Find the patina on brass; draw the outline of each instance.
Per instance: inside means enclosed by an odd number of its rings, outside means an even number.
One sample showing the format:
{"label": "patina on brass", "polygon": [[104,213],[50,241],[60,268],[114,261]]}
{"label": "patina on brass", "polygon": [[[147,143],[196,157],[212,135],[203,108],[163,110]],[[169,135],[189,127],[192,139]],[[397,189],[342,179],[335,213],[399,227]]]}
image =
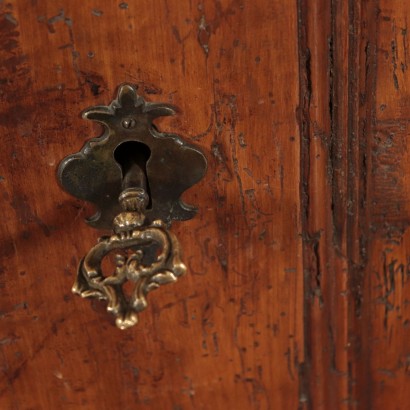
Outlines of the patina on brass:
{"label": "patina on brass", "polygon": [[[102,237],[80,262],[73,291],[83,297],[103,299],[108,302],[107,310],[116,316],[116,326],[122,329],[132,326],[138,322],[137,314],[147,307],[147,294],[162,285],[176,281],[187,270],[181,259],[181,251],[177,239],[167,228],[173,220],[192,219],[197,209],[182,202],[180,198],[183,192],[203,177],[206,170],[206,159],[199,149],[183,140],[177,135],[160,133],[152,123],[157,116],[175,114],[174,108],[166,104],[147,103],[137,94],[134,86],[126,84],[119,87],[118,96],[109,106],[92,107],[83,112],[83,117],[100,122],[105,126],[104,134],[87,142],[80,152],[66,157],[61,163],[58,170],[59,181],[66,191],[79,198],[94,203],[98,209],[97,213],[86,221],[92,226],[103,229],[112,228],[113,235]],[[114,257],[113,274],[105,275],[104,261]]]}
{"label": "patina on brass", "polygon": [[[101,239],[81,261],[78,270],[77,278],[72,291],[84,297],[98,298],[108,301],[107,310],[116,316],[116,324],[121,330],[130,327],[137,323],[138,319],[137,313],[143,311],[147,306],[146,294],[164,284],[175,282],[177,278],[185,273],[186,269],[185,265],[181,262],[180,247],[176,237],[169,231],[161,220],[157,220],[148,225],[144,225],[145,221],[144,211],[148,201],[148,197],[142,188],[129,188],[122,193],[119,200],[123,210],[114,220],[113,227],[114,233],[110,237]],[[154,261],[148,265],[144,265],[143,260],[144,256],[141,246],[157,244],[159,249]],[[109,276],[105,276],[102,271],[102,261],[112,252],[116,253],[115,258],[116,263],[115,272]],[[128,280],[135,284],[134,288],[129,296],[124,293],[123,286]],[[117,252],[123,250],[123,255]]]}
{"label": "patina on brass", "polygon": [[150,202],[145,214],[148,221],[161,220],[169,224],[173,220],[189,220],[196,214],[196,209],[184,203],[180,198],[183,192],[199,181],[205,175],[207,164],[205,157],[197,147],[185,141],[177,135],[159,132],[153,124],[156,117],[174,115],[176,108],[168,104],[146,102],[136,92],[136,88],[129,84],[124,84],[119,87],[117,98],[108,106],[97,106],[86,109],[82,114],[83,118],[93,120],[103,125],[106,129],[102,136],[92,139],[85,144],[81,151],[65,158],[61,163],[58,170],[58,179],[65,190],[76,197],[93,203],[98,209],[97,213],[86,221],[93,227],[103,229],[111,229],[113,219],[121,211],[118,198],[123,189],[124,171],[114,155],[126,143],[137,156],[139,149],[132,149],[132,144],[136,143],[146,147],[149,154],[145,166]]}

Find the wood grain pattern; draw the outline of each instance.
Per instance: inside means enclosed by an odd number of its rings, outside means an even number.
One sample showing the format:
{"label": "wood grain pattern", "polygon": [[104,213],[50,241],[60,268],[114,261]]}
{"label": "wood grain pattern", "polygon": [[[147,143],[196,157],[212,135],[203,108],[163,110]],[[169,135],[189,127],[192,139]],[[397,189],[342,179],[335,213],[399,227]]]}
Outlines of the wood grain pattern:
{"label": "wood grain pattern", "polygon": [[[0,408],[5,409],[209,409],[274,409],[299,407],[299,364],[303,362],[303,294],[299,188],[299,133],[296,114],[299,97],[296,5],[278,1],[133,1],[125,2],[78,0],[37,1],[21,0],[1,4],[1,116],[2,234],[1,258],[1,369]],[[123,333],[114,328],[102,305],[82,300],[70,294],[78,261],[99,235],[82,222],[90,208],[63,193],[56,183],[55,169],[62,157],[79,149],[87,138],[99,135],[100,129],[78,118],[81,110],[91,105],[106,104],[113,98],[117,84],[127,81],[138,84],[140,92],[149,100],[171,102],[181,108],[181,115],[157,123],[162,130],[179,133],[200,145],[207,154],[210,167],[206,179],[187,194],[187,199],[201,206],[198,218],[172,227],[182,243],[190,274],[177,283],[154,293],[138,327]]]}
{"label": "wood grain pattern", "polygon": [[302,143],[301,150],[302,189],[301,193],[304,240],[305,300],[306,322],[305,379],[310,409],[407,409],[410,398],[408,371],[408,292],[407,279],[408,249],[409,190],[406,184],[410,170],[407,150],[408,94],[407,89],[407,17],[410,6],[400,1],[299,1],[300,16],[299,47],[301,58]]}
{"label": "wood grain pattern", "polygon": [[410,118],[407,65],[407,55],[409,51],[407,28],[407,21],[410,16],[410,8],[408,4],[397,1],[380,1],[376,37],[377,50],[376,55],[376,78],[374,84],[373,116],[372,131],[368,141],[370,162],[369,175],[369,207],[368,211],[371,227],[369,236],[366,292],[365,297],[367,312],[367,338],[366,349],[369,353],[367,367],[370,375],[369,382],[371,391],[370,404],[376,408],[382,408],[390,405],[394,409],[403,408],[410,400],[409,381],[409,364],[410,355],[409,334],[410,312],[409,308],[410,292],[408,281],[409,245],[409,228],[410,217],[408,177],[410,170],[410,160],[408,138],[409,133],[408,122]]}
{"label": "wood grain pattern", "polygon": [[[410,193],[408,35],[409,3],[399,0],[256,0],[176,0],[112,2],[108,0],[0,1],[0,181],[3,219],[0,230],[0,408],[17,410],[70,409],[294,409],[405,410],[410,402],[410,287]],[[88,228],[82,220],[93,212],[89,206],[66,195],[56,183],[55,172],[59,161],[102,131],[78,116],[87,106],[110,103],[119,82],[134,82],[147,100],[173,103],[182,110],[178,116],[157,121],[160,130],[178,133],[203,148],[210,166],[206,178],[186,194],[186,201],[200,205],[196,219],[172,225],[183,246],[189,274],[177,283],[153,293],[137,327],[123,333],[115,328],[102,303],[84,301],[70,293],[78,262],[101,233]]]}

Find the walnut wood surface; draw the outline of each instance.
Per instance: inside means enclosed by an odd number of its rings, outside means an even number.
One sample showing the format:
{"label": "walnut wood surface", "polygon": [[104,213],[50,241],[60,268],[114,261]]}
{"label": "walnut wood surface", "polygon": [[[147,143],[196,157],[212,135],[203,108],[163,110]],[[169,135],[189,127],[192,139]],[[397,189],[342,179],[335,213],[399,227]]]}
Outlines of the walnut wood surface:
{"label": "walnut wood surface", "polygon": [[409,261],[409,189],[406,185],[410,171],[410,158],[407,145],[409,111],[408,106],[409,95],[407,22],[410,12],[410,3],[397,0],[346,1],[302,0],[299,4],[300,15],[299,38],[301,86],[301,189],[305,285],[305,383],[310,409],[408,409],[410,401],[409,366],[410,355],[409,332],[410,314]]}
{"label": "walnut wood surface", "polygon": [[[107,0],[16,0],[0,3],[0,175],[2,223],[0,229],[0,409],[34,410],[63,409],[281,409],[408,409],[410,401],[409,221],[409,92],[407,23],[410,5],[400,0],[296,0],[235,0],[229,1],[143,0],[123,2]],[[71,294],[77,263],[101,235],[82,221],[93,212],[88,205],[65,194],[55,181],[56,166],[66,155],[78,151],[87,139],[99,135],[102,130],[78,116],[87,106],[110,103],[122,81],[137,84],[142,95],[150,101],[174,103],[182,111],[175,117],[156,121],[162,131],[177,133],[202,147],[209,161],[208,176],[185,195],[187,202],[198,204],[200,210],[196,219],[172,225],[181,242],[189,272],[184,278],[149,295],[149,306],[134,329],[118,331],[102,303],[83,300]]]}

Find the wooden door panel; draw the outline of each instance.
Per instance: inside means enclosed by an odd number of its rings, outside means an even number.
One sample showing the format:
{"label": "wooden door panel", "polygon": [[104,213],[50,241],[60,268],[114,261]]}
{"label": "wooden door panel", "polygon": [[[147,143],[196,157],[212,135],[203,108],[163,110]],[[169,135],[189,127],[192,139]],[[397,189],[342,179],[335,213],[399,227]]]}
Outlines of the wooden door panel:
{"label": "wooden door panel", "polygon": [[[1,168],[3,193],[2,260],[1,339],[2,359],[1,407],[13,409],[82,408],[153,408],[157,409],[256,408],[298,407],[298,364],[303,362],[301,248],[299,205],[299,142],[296,114],[299,96],[296,4],[266,1],[250,2],[139,1],[124,3],[108,1],[13,1],[1,4],[1,95],[2,113],[0,122],[3,145]],[[90,207],[66,195],[56,183],[55,170],[61,158],[80,149],[86,139],[98,135],[101,129],[78,118],[82,108],[110,102],[120,82],[133,82],[146,99],[173,103],[182,110],[175,118],[158,121],[160,129],[178,133],[201,146],[210,161],[206,179],[186,194],[186,199],[199,205],[199,215],[192,221],[174,224],[173,229],[182,243],[189,274],[176,284],[150,294],[150,305],[135,328],[123,333],[115,328],[102,303],[90,303],[70,294],[77,263],[99,236],[82,221],[91,211]]]}
{"label": "wooden door panel", "polygon": [[[407,409],[410,398],[409,380],[408,307],[409,236],[408,71],[407,23],[410,5],[400,0],[299,0],[147,1],[14,0],[0,4],[0,174],[2,224],[0,230],[0,409],[260,409]],[[110,103],[120,82],[134,83],[147,101],[174,103],[181,111],[174,117],[155,121],[160,130],[177,133],[201,147],[208,159],[209,169],[206,178],[183,196],[200,207],[194,220],[172,224],[181,243],[189,273],[177,283],[153,292],[137,326],[124,332],[116,329],[102,302],[83,300],[70,293],[78,262],[101,234],[83,223],[93,208],[65,194],[57,183],[55,173],[61,158],[80,149],[87,139],[100,135],[102,129],[81,119],[79,113],[88,106]]]}
{"label": "wooden door panel", "polygon": [[306,321],[305,326],[305,372],[309,406],[313,409],[343,408],[378,409],[403,409],[408,407],[409,395],[406,361],[408,356],[407,331],[407,307],[408,191],[406,184],[408,171],[407,138],[407,77],[406,72],[407,37],[406,24],[409,7],[405,2],[374,1],[352,2],[300,1],[301,20],[299,42],[301,60],[302,142],[301,149],[302,171],[302,222],[304,239],[305,302]]}
{"label": "wooden door panel", "polygon": [[376,41],[377,47],[374,92],[372,133],[369,137],[369,214],[370,224],[367,274],[365,299],[369,325],[364,327],[366,358],[371,385],[369,401],[374,408],[404,408],[409,399],[409,376],[408,365],[410,356],[409,333],[410,312],[409,307],[410,289],[408,284],[409,264],[409,228],[410,215],[408,178],[410,167],[410,160],[408,139],[409,101],[407,65],[408,42],[407,35],[407,22],[410,12],[410,8],[406,3],[381,1],[379,10]]}

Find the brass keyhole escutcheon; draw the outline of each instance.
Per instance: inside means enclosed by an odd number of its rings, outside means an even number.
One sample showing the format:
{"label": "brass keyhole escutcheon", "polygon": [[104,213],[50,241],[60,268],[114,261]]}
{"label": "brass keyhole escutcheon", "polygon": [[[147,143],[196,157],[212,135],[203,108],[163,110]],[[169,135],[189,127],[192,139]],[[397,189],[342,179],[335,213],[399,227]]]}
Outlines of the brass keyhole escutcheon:
{"label": "brass keyhole escutcheon", "polygon": [[[104,125],[106,131],[100,137],[89,140],[79,152],[68,156],[61,163],[58,170],[58,179],[65,190],[76,197],[93,203],[98,211],[86,221],[95,228],[114,230],[110,237],[102,237],[80,262],[73,291],[83,297],[107,300],[107,310],[115,316],[117,326],[123,330],[137,323],[139,313],[147,307],[147,294],[162,285],[174,282],[187,270],[182,262],[179,242],[168,228],[172,221],[190,219],[195,215],[196,209],[184,203],[180,198],[183,192],[196,183],[205,175],[207,164],[205,157],[199,149],[176,135],[159,132],[151,123],[156,117],[175,114],[174,108],[167,104],[145,102],[136,92],[136,87],[125,83],[119,87],[117,98],[108,106],[91,107],[83,112],[83,118],[94,120]],[[110,275],[103,271],[103,260],[114,253],[115,266]]]}

